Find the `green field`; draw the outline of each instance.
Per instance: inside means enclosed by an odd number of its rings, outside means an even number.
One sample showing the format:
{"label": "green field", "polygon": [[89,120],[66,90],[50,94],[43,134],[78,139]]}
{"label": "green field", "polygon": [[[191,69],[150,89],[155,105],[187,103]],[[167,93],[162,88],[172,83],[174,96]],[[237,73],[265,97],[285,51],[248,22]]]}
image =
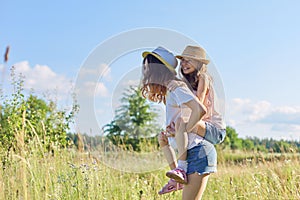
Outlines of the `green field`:
{"label": "green field", "polygon": [[[17,154],[12,152],[9,154],[2,152],[1,157],[2,161],[0,175],[0,199],[62,199],[66,200],[85,199],[108,199],[106,200],[119,199],[180,199],[181,195],[180,191],[160,196],[156,193],[168,180],[164,173],[169,169],[165,166],[157,170],[139,173],[126,172],[111,168],[100,158],[104,154],[99,152],[87,153],[69,149],[56,150],[53,154],[41,153],[37,146],[29,151],[21,151]],[[289,154],[283,155],[239,153],[219,152],[219,161],[218,172],[212,175],[204,195],[203,199],[218,199],[227,200],[238,199],[300,199],[300,162],[298,154]],[[132,160],[128,157],[123,157],[119,154],[119,158],[114,157],[116,162],[120,161],[122,166],[138,171],[142,169],[142,166],[135,166],[140,164],[147,165],[155,164],[158,160],[163,159],[159,153],[156,161],[150,158],[147,163]],[[159,166],[154,166],[153,168],[159,168]]]}
{"label": "green field", "polygon": [[[15,75],[13,66],[11,70],[12,85],[15,90],[10,98],[0,92],[1,103],[0,108],[0,200],[40,200],[84,200],[89,199],[93,200],[152,199],[181,199],[181,191],[159,196],[157,193],[168,180],[165,174],[168,168],[162,153],[158,148],[156,137],[145,137],[130,135],[142,131],[140,123],[132,126],[133,122],[127,121],[133,117],[120,115],[121,127],[113,120],[106,130],[107,137],[90,137],[67,133],[79,108],[75,102],[70,111],[58,110],[55,101],[45,101],[33,95],[27,97],[23,93],[23,80]],[[218,172],[211,175],[207,188],[202,199],[218,199],[222,200],[245,199],[300,199],[300,143],[295,141],[278,141],[266,139],[260,140],[256,138],[240,139],[234,128],[226,127],[226,137],[223,143],[217,146],[218,154]],[[135,100],[138,106],[145,99],[138,95],[139,91],[135,90],[136,96],[128,96],[130,101]],[[150,111],[144,112],[144,130],[148,130],[146,120],[152,120]],[[123,114],[130,110],[134,113],[139,107],[130,107],[126,104]],[[128,124],[127,129],[121,130],[124,124]],[[140,121],[140,115],[132,121]],[[151,131],[152,134],[159,131]],[[114,141],[118,145],[112,145]],[[82,149],[91,150],[87,152]]]}

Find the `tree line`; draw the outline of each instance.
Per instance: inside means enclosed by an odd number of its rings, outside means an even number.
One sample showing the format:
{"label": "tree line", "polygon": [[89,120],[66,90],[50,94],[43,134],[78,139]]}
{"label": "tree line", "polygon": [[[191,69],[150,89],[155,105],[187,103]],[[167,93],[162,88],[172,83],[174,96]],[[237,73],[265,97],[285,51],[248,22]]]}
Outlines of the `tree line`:
{"label": "tree line", "polygon": [[[228,126],[226,129],[227,134],[224,142],[218,145],[220,149],[226,150],[239,151],[259,152],[266,153],[300,153],[300,141],[282,140],[277,140],[270,138],[264,138],[252,137],[242,138],[238,137],[238,134],[234,128]],[[123,142],[118,143],[115,139],[101,135],[93,136],[87,134],[83,134],[80,136],[84,146],[84,150],[89,151],[97,150],[103,144],[111,142],[118,146],[125,146],[126,149],[132,149],[136,151],[140,152],[140,146],[145,144],[145,140],[148,140],[147,145],[151,144],[154,148],[159,148],[157,138],[156,136],[140,139],[135,139],[131,138],[130,141],[127,137],[122,138],[121,136],[118,140]],[[79,141],[78,134],[68,133],[68,140],[71,140],[74,146],[78,147]]]}
{"label": "tree line", "polygon": [[[126,149],[132,149],[135,151],[141,151],[141,146],[145,144],[145,140],[149,141],[146,145],[150,144],[157,147],[158,142],[156,136],[162,129],[156,124],[158,113],[152,109],[146,99],[142,97],[140,90],[136,87],[131,86],[130,88],[125,91],[121,100],[122,104],[115,112],[115,118],[108,124],[103,127],[104,132],[99,136],[95,136],[83,135],[87,149],[91,149],[95,148],[102,142],[107,140],[113,143],[114,145],[123,147]],[[227,134],[223,143],[218,146],[222,149],[250,151],[263,152],[272,152],[276,153],[289,152],[300,152],[300,141],[275,140],[271,138],[260,139],[256,137],[248,137],[244,139],[239,137],[237,131],[232,127],[229,126],[225,129]],[[68,136],[73,139],[75,144],[77,144],[76,135],[72,136]]]}
{"label": "tree line", "polygon": [[[111,144],[129,150],[140,152],[148,149],[159,148],[156,136],[159,132],[163,130],[157,122],[159,114],[157,112],[142,95],[138,87],[131,86],[124,92],[121,101],[121,106],[115,112],[115,117],[110,123],[103,126],[103,132],[95,136],[84,134],[74,133],[70,131],[70,126],[73,122],[79,107],[74,99],[74,104],[70,110],[66,110],[58,109],[57,102],[49,100],[47,101],[33,94],[26,95],[23,89],[24,77],[15,75],[13,66],[11,72],[13,92],[9,95],[5,95],[0,89],[0,151],[8,152],[12,150],[17,150],[20,146],[25,147],[29,146],[33,141],[37,141],[44,151],[51,151],[56,148],[69,148],[73,146],[80,150],[93,150],[104,144]],[[222,149],[264,152],[274,152],[278,153],[285,152],[300,152],[300,145],[299,141],[292,141],[268,139],[260,139],[255,137],[239,138],[236,130],[232,127],[227,127],[227,135],[223,143],[218,146]]]}

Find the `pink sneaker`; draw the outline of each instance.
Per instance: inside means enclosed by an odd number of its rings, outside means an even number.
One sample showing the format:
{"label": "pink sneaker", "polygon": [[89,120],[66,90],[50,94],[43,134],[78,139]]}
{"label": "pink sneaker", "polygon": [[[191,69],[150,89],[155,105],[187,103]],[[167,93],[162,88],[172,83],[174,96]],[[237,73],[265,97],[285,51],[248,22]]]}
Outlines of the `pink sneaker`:
{"label": "pink sneaker", "polygon": [[166,176],[170,178],[175,180],[177,182],[183,184],[187,184],[188,180],[187,182],[187,176],[185,171],[180,168],[178,168],[178,167],[166,173]]}
{"label": "pink sneaker", "polygon": [[175,191],[183,189],[184,185],[183,187],[183,184],[178,183],[174,180],[172,179],[171,178],[168,182],[158,193],[160,195],[172,192],[173,191]]}

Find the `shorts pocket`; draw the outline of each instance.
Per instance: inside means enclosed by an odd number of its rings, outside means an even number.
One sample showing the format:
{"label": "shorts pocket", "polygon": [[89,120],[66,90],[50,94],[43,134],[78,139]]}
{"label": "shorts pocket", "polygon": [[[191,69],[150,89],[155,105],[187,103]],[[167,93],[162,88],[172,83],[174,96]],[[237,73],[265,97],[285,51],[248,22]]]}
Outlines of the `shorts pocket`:
{"label": "shorts pocket", "polygon": [[217,153],[215,148],[214,145],[210,144],[212,143],[206,142],[204,146],[203,144],[204,151],[205,149],[205,154],[207,157],[208,166],[216,166],[217,164]]}

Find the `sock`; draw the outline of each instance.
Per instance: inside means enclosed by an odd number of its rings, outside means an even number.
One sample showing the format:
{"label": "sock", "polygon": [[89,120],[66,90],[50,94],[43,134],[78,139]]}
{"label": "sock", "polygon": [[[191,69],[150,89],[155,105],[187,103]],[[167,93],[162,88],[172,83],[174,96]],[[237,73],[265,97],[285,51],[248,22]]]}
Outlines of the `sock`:
{"label": "sock", "polygon": [[185,160],[178,160],[178,168],[180,168],[184,170],[186,173],[187,171],[187,161]]}

